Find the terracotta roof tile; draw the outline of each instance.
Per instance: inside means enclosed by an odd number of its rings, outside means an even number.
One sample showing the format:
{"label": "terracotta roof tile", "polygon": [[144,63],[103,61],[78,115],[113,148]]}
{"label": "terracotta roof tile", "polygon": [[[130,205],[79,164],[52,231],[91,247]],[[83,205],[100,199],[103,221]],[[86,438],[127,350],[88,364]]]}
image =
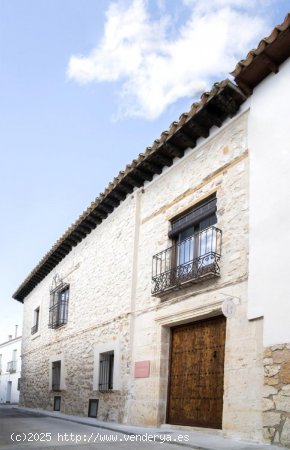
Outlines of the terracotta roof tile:
{"label": "terracotta roof tile", "polygon": [[278,71],[278,68],[281,63],[290,56],[290,13],[288,13],[285,18],[282,24],[275,26],[269,36],[262,38],[257,47],[253,49],[247,54],[246,58],[239,61],[231,74],[235,79],[236,83],[242,88],[244,88],[243,84],[245,83],[249,89],[248,93],[268,75],[269,73]]}

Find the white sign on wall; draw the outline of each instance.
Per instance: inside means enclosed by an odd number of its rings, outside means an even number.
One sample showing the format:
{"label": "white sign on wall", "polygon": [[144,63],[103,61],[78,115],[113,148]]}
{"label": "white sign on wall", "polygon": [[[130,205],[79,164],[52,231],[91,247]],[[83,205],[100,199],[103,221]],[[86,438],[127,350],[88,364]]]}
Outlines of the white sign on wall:
{"label": "white sign on wall", "polygon": [[222,311],[223,315],[227,318],[230,318],[234,316],[236,311],[237,306],[236,305],[233,300],[233,299],[230,298],[225,300],[224,301],[222,305]]}
{"label": "white sign on wall", "polygon": [[222,304],[222,307],[221,307],[223,315],[227,318],[230,318],[234,316],[236,312],[237,306],[238,305],[241,303],[241,299],[238,297],[230,295],[224,293],[220,293],[220,295],[223,295],[227,297]]}

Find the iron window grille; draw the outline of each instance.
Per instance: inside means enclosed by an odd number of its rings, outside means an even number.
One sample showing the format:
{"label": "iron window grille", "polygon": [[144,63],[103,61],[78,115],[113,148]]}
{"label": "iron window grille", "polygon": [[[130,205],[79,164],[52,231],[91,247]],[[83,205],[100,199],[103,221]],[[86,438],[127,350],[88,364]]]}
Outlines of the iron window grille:
{"label": "iron window grille", "polygon": [[61,361],[55,361],[53,362],[52,363],[52,390],[55,391],[59,391],[60,389],[60,383],[61,365]]}
{"label": "iron window grille", "polygon": [[57,289],[51,292],[51,301],[49,311],[49,327],[54,329],[62,326],[66,324],[68,319],[68,313],[69,291],[69,286],[65,286]]}
{"label": "iron window grille", "polygon": [[31,329],[31,333],[32,335],[36,333],[37,333],[39,326],[39,315],[40,309],[39,306],[36,310],[35,308],[34,315],[34,324]]}
{"label": "iron window grille", "polygon": [[17,365],[17,361],[15,360],[13,360],[7,363],[7,372],[12,373],[16,372]]}
{"label": "iron window grille", "polygon": [[100,355],[99,366],[99,391],[109,391],[113,389],[113,382],[114,360],[114,351],[108,351],[110,352],[101,353]]}
{"label": "iron window grille", "polygon": [[219,263],[221,255],[222,231],[214,226],[209,226],[201,231],[193,234],[182,241],[178,241],[172,246],[164,250],[153,256],[152,267],[152,277],[153,285],[152,294],[157,295],[173,289],[179,289],[184,283],[196,282],[204,278],[216,277],[220,275],[220,270]]}

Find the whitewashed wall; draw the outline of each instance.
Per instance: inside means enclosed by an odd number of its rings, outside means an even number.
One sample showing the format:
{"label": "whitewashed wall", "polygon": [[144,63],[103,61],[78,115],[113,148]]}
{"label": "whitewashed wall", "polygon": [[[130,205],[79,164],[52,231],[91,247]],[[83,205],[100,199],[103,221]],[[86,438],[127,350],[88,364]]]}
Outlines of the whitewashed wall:
{"label": "whitewashed wall", "polygon": [[289,324],[290,310],[290,285],[289,281],[290,269],[290,131],[290,59],[280,66],[279,74],[268,76],[254,91],[251,101],[248,129],[248,139],[250,159],[250,232],[249,287],[249,304],[248,313],[249,319],[264,315],[264,345],[268,346],[280,343],[290,342],[290,328]]}
{"label": "whitewashed wall", "polygon": [[[0,403],[6,403],[7,399],[7,390],[8,382],[12,382],[11,389],[11,394],[10,403],[18,403],[19,399],[19,391],[17,390],[18,380],[21,376],[21,337],[8,341],[0,345],[1,364],[0,383]],[[15,350],[17,351],[16,366],[16,373],[11,373],[7,372],[7,366],[8,362],[12,361],[13,351]]]}

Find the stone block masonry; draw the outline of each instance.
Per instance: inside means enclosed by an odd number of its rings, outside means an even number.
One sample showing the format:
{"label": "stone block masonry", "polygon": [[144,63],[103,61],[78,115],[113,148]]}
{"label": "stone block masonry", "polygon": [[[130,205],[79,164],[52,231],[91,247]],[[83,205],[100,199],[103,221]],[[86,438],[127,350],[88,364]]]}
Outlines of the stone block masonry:
{"label": "stone block masonry", "polygon": [[[247,321],[248,236],[248,198],[249,170],[247,140],[248,111],[245,111],[194,149],[188,149],[183,159],[177,161],[160,175],[129,196],[107,218],[64,258],[50,274],[24,299],[23,349],[23,378],[21,398],[21,405],[52,410],[54,396],[61,395],[61,412],[87,416],[89,399],[99,399],[97,419],[140,425],[158,425],[166,423],[167,392],[170,351],[170,327],[220,314],[225,293],[242,299],[236,316],[228,320],[225,347],[223,424],[224,433],[231,436],[262,441],[262,411],[263,365],[262,320]],[[161,299],[151,295],[152,256],[172,245],[168,235],[171,220],[214,193],[217,200],[217,226],[223,233],[222,257],[220,262],[221,276],[168,293]],[[50,286],[56,274],[70,287],[67,325],[55,329],[49,329]],[[118,341],[119,366],[115,350],[113,375],[118,374],[119,381],[110,392],[99,392],[97,372],[99,361],[97,349],[101,352],[112,351]],[[63,381],[60,394],[50,389],[53,359],[62,361]],[[150,376],[146,378],[134,378],[134,363],[138,361],[150,361]],[[31,336],[35,308],[40,308],[38,333]]]}
{"label": "stone block masonry", "polygon": [[290,343],[268,347],[264,351],[264,380],[263,403],[263,419],[264,437],[267,442],[274,444],[279,444],[290,449]]}

